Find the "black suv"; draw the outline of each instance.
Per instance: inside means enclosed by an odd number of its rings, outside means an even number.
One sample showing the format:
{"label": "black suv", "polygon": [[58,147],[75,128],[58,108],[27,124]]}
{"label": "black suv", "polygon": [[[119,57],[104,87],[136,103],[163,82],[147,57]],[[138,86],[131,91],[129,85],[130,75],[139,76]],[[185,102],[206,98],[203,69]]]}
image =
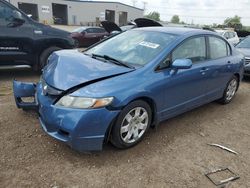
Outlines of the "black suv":
{"label": "black suv", "polygon": [[52,52],[62,49],[70,49],[75,47],[74,39],[70,38],[70,33],[57,29],[51,27],[37,22],[28,17],[27,15],[15,7],[4,0],[0,0],[0,66],[15,65],[28,65],[32,66],[34,70],[39,70],[43,68],[46,64],[49,56]]}

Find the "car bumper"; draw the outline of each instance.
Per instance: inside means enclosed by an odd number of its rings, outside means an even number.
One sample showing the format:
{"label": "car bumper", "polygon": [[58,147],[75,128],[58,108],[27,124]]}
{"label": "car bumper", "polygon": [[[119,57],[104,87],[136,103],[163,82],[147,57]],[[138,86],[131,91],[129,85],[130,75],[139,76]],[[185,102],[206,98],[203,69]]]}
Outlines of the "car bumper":
{"label": "car bumper", "polygon": [[[43,95],[42,90],[41,84],[25,83],[14,81],[13,86],[14,94],[16,102],[18,108],[26,109],[34,109],[38,112],[39,116],[40,123],[43,129],[47,134],[56,139],[67,144],[75,150],[82,152],[91,151],[98,151],[102,150],[103,144],[105,137],[107,131],[111,123],[117,115],[118,115],[119,111],[111,111],[105,108],[95,109],[75,109],[59,107],[53,105],[55,98]],[[33,102],[26,103],[21,99],[24,97],[35,97]]]}

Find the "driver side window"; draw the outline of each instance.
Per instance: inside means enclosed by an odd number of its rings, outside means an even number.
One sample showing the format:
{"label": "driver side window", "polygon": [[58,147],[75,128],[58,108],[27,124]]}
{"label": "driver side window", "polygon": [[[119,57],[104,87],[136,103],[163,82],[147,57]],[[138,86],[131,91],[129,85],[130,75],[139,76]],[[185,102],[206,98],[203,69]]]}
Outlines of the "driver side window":
{"label": "driver side window", "polygon": [[205,37],[195,37],[197,38],[193,38],[189,39],[183,43],[173,51],[172,56],[172,62],[176,60],[177,59],[188,59],[192,60],[193,63],[195,63],[206,60],[206,44]]}
{"label": "driver side window", "polygon": [[2,2],[0,2],[0,26],[5,26],[12,21],[13,17],[13,10],[5,4]]}

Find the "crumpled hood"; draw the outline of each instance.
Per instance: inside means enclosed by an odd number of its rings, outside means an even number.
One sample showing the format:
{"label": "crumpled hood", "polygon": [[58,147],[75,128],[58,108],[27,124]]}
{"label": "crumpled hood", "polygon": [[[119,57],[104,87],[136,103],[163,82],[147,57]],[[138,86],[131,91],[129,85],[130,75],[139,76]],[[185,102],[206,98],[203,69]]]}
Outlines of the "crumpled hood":
{"label": "crumpled hood", "polygon": [[75,86],[89,82],[93,83],[94,82],[131,71],[131,69],[106,62],[104,62],[97,60],[85,55],[77,50],[62,50],[53,53],[50,57],[48,65],[44,69],[43,74],[43,78],[47,84],[57,89],[62,90],[67,90]]}

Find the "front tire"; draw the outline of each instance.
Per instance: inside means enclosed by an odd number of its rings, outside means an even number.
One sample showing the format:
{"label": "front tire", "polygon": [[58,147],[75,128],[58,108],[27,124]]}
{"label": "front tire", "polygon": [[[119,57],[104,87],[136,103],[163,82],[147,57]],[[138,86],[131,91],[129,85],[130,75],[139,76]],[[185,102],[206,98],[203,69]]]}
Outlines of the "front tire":
{"label": "front tire", "polygon": [[118,148],[123,149],[129,148],[136,145],[137,144],[142,140],[149,128],[151,123],[152,117],[152,112],[150,106],[145,102],[141,100],[137,100],[137,101],[132,102],[125,107],[121,112],[118,117],[112,129],[111,136],[111,142],[114,146]]}
{"label": "front tire", "polygon": [[239,81],[237,77],[235,76],[233,76],[227,84],[227,86],[225,90],[224,91],[223,97],[218,101],[223,104],[227,104],[231,102],[233,99],[237,91],[239,85]]}
{"label": "front tire", "polygon": [[55,46],[51,46],[53,47],[50,47],[46,49],[41,53],[40,57],[39,66],[40,70],[42,70],[47,64],[48,57],[54,52],[63,49]]}

